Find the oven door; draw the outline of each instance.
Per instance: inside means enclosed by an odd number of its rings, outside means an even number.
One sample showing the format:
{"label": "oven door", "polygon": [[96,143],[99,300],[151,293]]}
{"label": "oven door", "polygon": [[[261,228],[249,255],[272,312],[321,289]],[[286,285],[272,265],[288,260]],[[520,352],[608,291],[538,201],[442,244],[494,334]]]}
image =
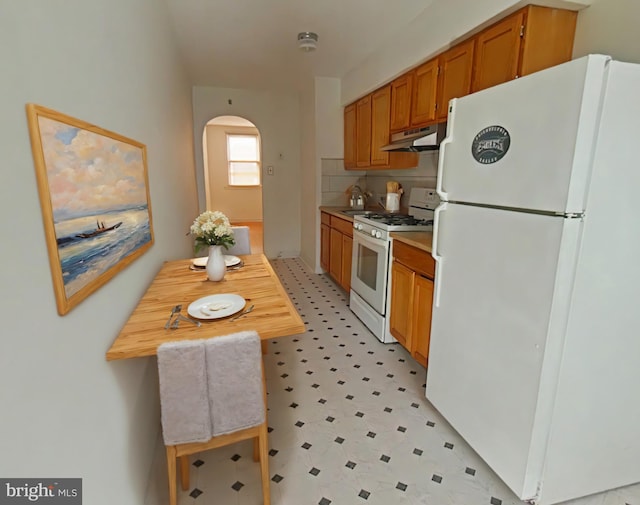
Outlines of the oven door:
{"label": "oven door", "polygon": [[388,241],[373,238],[354,229],[353,237],[351,288],[377,312],[381,315],[385,314],[387,275],[389,245]]}

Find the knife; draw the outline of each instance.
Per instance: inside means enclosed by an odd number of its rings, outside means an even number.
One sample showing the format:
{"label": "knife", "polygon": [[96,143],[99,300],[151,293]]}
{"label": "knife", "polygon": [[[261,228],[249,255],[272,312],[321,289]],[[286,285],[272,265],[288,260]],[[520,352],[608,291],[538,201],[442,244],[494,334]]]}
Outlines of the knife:
{"label": "knife", "polygon": [[171,326],[172,329],[175,329],[179,327],[179,321],[181,320],[193,323],[194,324],[198,327],[202,326],[201,325],[200,321],[195,320],[178,313],[175,319],[173,324]]}
{"label": "knife", "polygon": [[170,323],[171,325],[171,320],[174,315],[175,314],[180,312],[181,310],[181,304],[180,304],[173,307],[169,317],[164,327],[164,329],[169,329]]}

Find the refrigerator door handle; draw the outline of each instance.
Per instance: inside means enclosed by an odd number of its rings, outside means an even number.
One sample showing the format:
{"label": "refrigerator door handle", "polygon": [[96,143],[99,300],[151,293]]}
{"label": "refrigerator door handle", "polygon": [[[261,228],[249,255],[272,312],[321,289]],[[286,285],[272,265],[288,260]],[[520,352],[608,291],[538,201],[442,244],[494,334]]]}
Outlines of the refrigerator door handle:
{"label": "refrigerator door handle", "polygon": [[439,145],[439,155],[437,175],[436,190],[441,200],[445,201],[449,200],[448,194],[443,185],[443,175],[447,145],[452,142],[452,135],[455,118],[455,114],[456,98],[450,100],[446,131],[446,136]]}
{"label": "refrigerator door handle", "polygon": [[434,284],[434,306],[439,308],[439,302],[441,286],[441,264],[443,260],[442,256],[438,254],[439,230],[440,214],[446,210],[448,204],[443,201],[436,209],[434,213],[433,235],[432,244],[432,256],[435,261]]}

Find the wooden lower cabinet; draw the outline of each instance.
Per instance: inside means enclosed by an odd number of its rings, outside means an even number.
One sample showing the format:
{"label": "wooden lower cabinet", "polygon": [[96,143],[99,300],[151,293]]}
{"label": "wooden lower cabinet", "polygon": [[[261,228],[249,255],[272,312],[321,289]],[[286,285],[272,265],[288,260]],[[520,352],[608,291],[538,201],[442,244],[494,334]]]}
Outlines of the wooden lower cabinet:
{"label": "wooden lower cabinet", "polygon": [[345,219],[341,219],[326,212],[321,212],[321,256],[320,260],[321,266],[345,291],[349,292],[350,288],[353,234],[352,229],[352,221]]}
{"label": "wooden lower cabinet", "polygon": [[432,315],[432,310],[434,287],[434,281],[420,274],[416,274],[414,285],[413,314],[413,322],[412,335],[416,336],[412,352],[414,359],[426,367],[428,359],[429,346]]}
{"label": "wooden lower cabinet", "polygon": [[325,212],[321,212],[321,242],[320,265],[323,270],[328,271],[330,263],[330,229],[331,217],[329,213]]}
{"label": "wooden lower cabinet", "polygon": [[343,244],[341,231],[331,228],[330,231],[330,255],[329,272],[332,277],[340,283],[342,276],[342,248]]}
{"label": "wooden lower cabinet", "polygon": [[341,280],[340,284],[347,293],[350,291],[350,285],[351,273],[353,241],[352,237],[343,234],[342,239],[342,271]]}
{"label": "wooden lower cabinet", "polygon": [[394,260],[392,264],[391,274],[392,278],[391,292],[390,325],[390,331],[399,343],[409,350],[411,349],[411,322],[413,307],[413,288],[415,276],[415,272],[398,262]]}
{"label": "wooden lower cabinet", "polygon": [[434,284],[433,283],[434,261],[428,252],[413,247],[394,240],[393,251],[394,257],[391,270],[390,317],[390,331],[394,338],[410,352],[413,358],[423,366],[427,366]]}
{"label": "wooden lower cabinet", "polygon": [[320,265],[323,270],[328,271],[330,262],[330,226],[326,224],[322,223],[321,226],[321,246]]}

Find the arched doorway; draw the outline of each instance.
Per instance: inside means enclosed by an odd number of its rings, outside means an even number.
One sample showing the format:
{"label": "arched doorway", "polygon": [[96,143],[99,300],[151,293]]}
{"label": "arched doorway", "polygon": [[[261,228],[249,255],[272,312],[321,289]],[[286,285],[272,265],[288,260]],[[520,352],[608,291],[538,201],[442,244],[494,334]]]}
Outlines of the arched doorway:
{"label": "arched doorway", "polygon": [[250,227],[252,252],[263,252],[263,221],[261,152],[260,133],[254,124],[244,118],[236,116],[217,116],[206,123],[203,133],[203,159],[206,206],[208,210],[218,210],[226,214],[233,225],[245,225]]}

